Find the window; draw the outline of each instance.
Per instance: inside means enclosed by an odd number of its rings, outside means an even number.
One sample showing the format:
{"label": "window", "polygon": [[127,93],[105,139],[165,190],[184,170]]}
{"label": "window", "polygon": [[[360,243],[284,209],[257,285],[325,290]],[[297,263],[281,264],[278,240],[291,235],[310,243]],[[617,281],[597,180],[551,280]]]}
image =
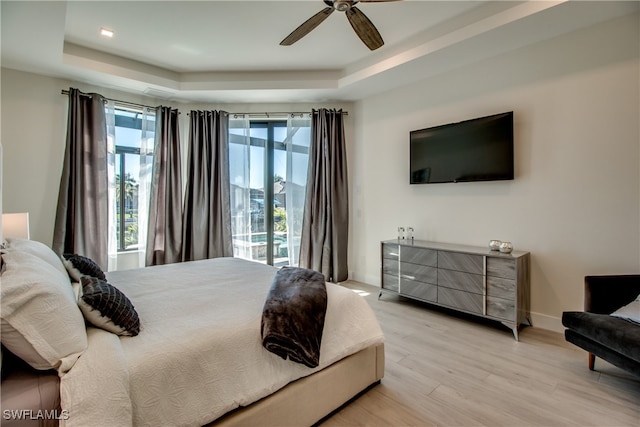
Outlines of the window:
{"label": "window", "polygon": [[146,230],[149,176],[151,172],[155,123],[155,115],[152,109],[133,109],[115,106],[113,110],[113,126],[110,135],[113,140],[111,146],[114,153],[114,167],[113,198],[110,202],[116,206],[112,208],[115,214],[115,239],[117,252],[122,252],[136,250],[143,250],[146,243]]}
{"label": "window", "polygon": [[297,265],[307,174],[310,137],[310,119],[291,119],[285,120],[230,120],[230,144],[229,148],[232,228],[234,256],[279,266],[288,265]]}

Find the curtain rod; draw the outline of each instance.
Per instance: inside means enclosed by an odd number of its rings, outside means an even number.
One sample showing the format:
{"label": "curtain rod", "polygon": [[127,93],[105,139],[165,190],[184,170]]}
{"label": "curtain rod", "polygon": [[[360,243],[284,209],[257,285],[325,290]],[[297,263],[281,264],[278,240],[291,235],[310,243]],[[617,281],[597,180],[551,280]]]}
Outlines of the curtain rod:
{"label": "curtain rod", "polygon": [[[311,115],[311,112],[265,112],[251,113],[247,112],[233,113],[231,112],[227,114],[238,117],[246,115],[250,117],[264,117],[268,118],[272,116],[287,116],[291,115],[291,117],[307,115]],[[113,99],[105,98],[105,99],[127,106],[147,108],[157,110],[158,107],[149,106],[147,105]],[[70,94],[68,90],[63,89],[60,94],[66,95]],[[348,116],[348,111],[342,111],[342,114]],[[89,95],[81,92],[81,95],[87,96]]]}
{"label": "curtain rod", "polygon": [[[127,106],[139,108],[147,108],[155,110],[157,110],[158,106],[149,106],[147,105],[130,102],[107,98],[105,97],[106,100],[115,102],[124,106]],[[62,89],[61,94],[65,95],[69,95],[69,91]],[[81,95],[85,96],[89,96],[89,94],[86,94],[81,92]]]}
{"label": "curtain rod", "polygon": [[[269,118],[272,116],[289,116],[294,117],[298,116],[302,117],[304,115],[311,115],[311,112],[251,112],[253,113],[245,112],[240,112],[238,113],[232,112],[227,113],[231,116],[236,116],[233,118],[237,118],[240,116],[259,117],[264,117]],[[341,113],[344,115],[348,115],[348,111],[342,111]]]}

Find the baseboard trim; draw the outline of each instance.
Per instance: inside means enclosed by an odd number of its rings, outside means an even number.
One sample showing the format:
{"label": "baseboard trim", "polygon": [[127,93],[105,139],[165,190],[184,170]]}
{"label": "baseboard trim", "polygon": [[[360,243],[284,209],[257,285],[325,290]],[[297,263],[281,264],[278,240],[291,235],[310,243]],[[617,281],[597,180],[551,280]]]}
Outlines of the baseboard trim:
{"label": "baseboard trim", "polygon": [[[560,317],[552,316],[546,314],[531,312],[531,319],[534,327],[560,333],[564,333],[565,329],[563,325]],[[379,281],[379,277],[375,276],[361,275],[351,271],[349,280],[365,284],[369,286],[373,286],[379,289],[380,288]],[[378,283],[378,285],[372,285],[372,283]]]}
{"label": "baseboard trim", "polygon": [[563,333],[565,328],[562,324],[561,318],[544,314],[531,312],[531,319],[534,327],[552,331],[556,332]]}
{"label": "baseboard trim", "polygon": [[355,272],[351,272],[349,276],[351,280],[379,288],[380,288],[380,277],[378,276],[362,275]]}

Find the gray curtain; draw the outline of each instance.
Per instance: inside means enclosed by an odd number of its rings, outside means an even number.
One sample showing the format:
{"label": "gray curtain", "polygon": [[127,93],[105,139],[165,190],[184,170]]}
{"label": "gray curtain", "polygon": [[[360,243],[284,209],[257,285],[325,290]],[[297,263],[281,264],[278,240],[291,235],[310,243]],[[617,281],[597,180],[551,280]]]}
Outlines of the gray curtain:
{"label": "gray curtain", "polygon": [[149,207],[149,220],[147,232],[146,253],[145,265],[156,265],[180,262],[182,258],[182,178],[178,110],[169,107],[159,106],[156,115],[155,143]]}
{"label": "gray curtain", "polygon": [[220,257],[233,256],[230,205],[228,128],[228,113],[221,111],[190,111],[189,152],[187,170],[187,180],[183,219],[183,242],[182,261],[188,261]]}
{"label": "gray curtain", "polygon": [[69,89],[69,100],[66,147],[60,184],[53,239],[53,250],[59,254],[66,253],[76,253],[90,258],[106,270],[108,266],[108,193],[107,160],[107,136],[105,106],[105,99],[97,94],[85,94],[74,88]]}
{"label": "gray curtain", "polygon": [[327,280],[337,283],[348,279],[347,255],[348,243],[348,222],[349,218],[347,168],[344,127],[342,110],[312,110],[311,139],[309,154],[309,164],[304,215],[302,229],[299,266],[321,272]]}

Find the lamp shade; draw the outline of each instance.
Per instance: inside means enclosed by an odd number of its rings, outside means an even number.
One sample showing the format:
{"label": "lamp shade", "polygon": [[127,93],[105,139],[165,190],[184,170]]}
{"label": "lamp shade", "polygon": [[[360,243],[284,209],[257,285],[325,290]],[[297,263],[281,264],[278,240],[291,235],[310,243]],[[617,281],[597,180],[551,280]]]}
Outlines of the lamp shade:
{"label": "lamp shade", "polygon": [[23,213],[6,213],[2,214],[2,235],[3,239],[12,238],[19,238],[28,239],[30,238],[29,225],[29,212]]}

